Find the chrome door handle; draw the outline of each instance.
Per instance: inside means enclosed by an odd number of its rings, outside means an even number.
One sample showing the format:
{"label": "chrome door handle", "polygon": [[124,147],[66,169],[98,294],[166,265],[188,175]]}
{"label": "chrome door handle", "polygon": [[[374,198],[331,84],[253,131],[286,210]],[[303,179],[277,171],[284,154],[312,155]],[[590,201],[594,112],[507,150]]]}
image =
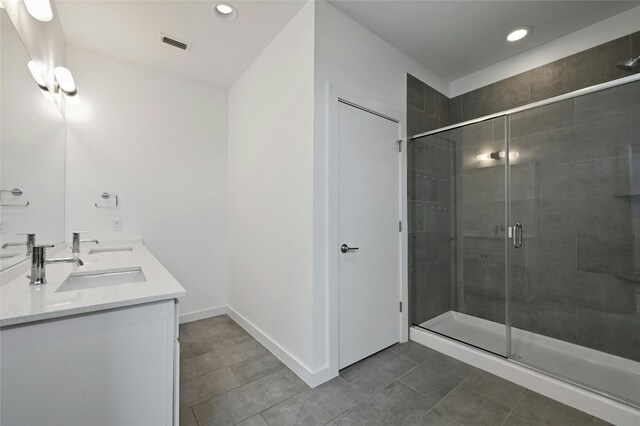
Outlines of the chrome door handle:
{"label": "chrome door handle", "polygon": [[522,247],[523,243],[523,228],[521,224],[517,222],[514,226],[513,230],[512,245],[514,248],[518,248]]}
{"label": "chrome door handle", "polygon": [[349,247],[348,245],[344,244],[342,244],[340,249],[342,253],[346,253],[359,250],[359,248],[357,247]]}

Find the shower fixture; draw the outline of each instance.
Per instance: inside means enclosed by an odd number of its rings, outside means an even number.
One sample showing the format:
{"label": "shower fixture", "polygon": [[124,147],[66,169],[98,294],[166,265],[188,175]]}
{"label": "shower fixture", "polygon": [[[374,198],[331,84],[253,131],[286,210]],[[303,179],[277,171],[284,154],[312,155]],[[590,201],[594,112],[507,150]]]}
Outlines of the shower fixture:
{"label": "shower fixture", "polygon": [[[505,158],[506,154],[505,151],[498,151],[494,152],[477,155],[476,158],[478,161],[491,160],[489,159],[499,160]],[[519,153],[513,151],[509,153],[509,157],[510,159],[514,159],[519,157]]]}
{"label": "shower fixture", "polygon": [[640,56],[634,58],[630,58],[621,62],[617,65],[617,68],[627,72],[636,73],[636,72],[640,72]]}

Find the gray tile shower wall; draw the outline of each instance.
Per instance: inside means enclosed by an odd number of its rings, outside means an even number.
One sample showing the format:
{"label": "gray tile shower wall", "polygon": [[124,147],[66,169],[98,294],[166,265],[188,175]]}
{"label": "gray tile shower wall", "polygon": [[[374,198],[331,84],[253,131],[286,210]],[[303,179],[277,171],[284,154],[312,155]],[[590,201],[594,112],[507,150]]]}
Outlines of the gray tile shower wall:
{"label": "gray tile shower wall", "polygon": [[[450,239],[451,229],[452,178],[451,180],[453,154],[451,142],[445,138],[433,137],[422,141],[408,143],[408,185],[409,221],[408,225],[409,239],[409,286],[411,294],[410,313],[413,323],[420,323],[451,309],[451,272],[453,256]],[[449,99],[444,95],[410,75],[407,75],[408,128],[409,134],[430,130],[448,125],[450,112]]]}
{"label": "gray tile shower wall", "polygon": [[[512,256],[512,323],[516,327],[640,361],[640,239],[637,234],[640,215],[640,82],[511,116],[511,147],[521,155],[512,168],[512,212],[524,226],[527,244]],[[495,120],[408,143],[410,273],[411,321],[419,324],[450,309],[498,322],[504,322],[504,246],[502,230],[494,227],[504,216],[503,166],[477,168],[478,151],[499,150],[504,140],[504,120]],[[621,60],[640,53],[640,32],[635,33],[449,100],[412,76],[407,77],[407,118],[409,134],[416,134],[625,76],[614,66]],[[448,102],[449,113],[441,111]]]}
{"label": "gray tile shower wall", "polygon": [[451,99],[450,124],[465,121],[573,91],[629,75],[625,72],[616,68],[617,63],[632,56],[640,56],[640,31],[564,58],[458,96]]}

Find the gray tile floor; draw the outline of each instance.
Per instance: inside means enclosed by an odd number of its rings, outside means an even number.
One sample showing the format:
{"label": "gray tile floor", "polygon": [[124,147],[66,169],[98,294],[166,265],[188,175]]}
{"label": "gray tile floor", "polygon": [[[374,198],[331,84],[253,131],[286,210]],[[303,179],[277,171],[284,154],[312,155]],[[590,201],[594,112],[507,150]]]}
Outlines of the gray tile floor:
{"label": "gray tile floor", "polygon": [[607,423],[593,417],[415,343],[398,344],[341,371],[340,376],[312,390],[272,354],[231,319],[225,315],[181,325],[180,330],[181,354],[181,425],[241,425],[245,426],[272,425],[519,425],[549,425],[568,426]]}

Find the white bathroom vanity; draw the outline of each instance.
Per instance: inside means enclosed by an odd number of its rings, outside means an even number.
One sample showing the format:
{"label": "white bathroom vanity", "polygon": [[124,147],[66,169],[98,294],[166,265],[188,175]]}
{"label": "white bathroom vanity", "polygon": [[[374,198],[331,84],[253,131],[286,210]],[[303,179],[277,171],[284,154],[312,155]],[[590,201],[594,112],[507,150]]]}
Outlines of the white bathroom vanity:
{"label": "white bathroom vanity", "polygon": [[[46,265],[47,284],[30,285],[27,277],[31,264],[27,261],[2,272],[0,297],[0,355],[2,360],[0,375],[0,423],[4,425],[126,425],[142,424],[165,425],[177,424],[179,378],[178,299],[186,293],[181,286],[140,241],[85,246],[78,256],[84,263],[83,267],[67,263]],[[68,256],[72,253],[68,244],[63,244],[46,253],[49,258]]]}

